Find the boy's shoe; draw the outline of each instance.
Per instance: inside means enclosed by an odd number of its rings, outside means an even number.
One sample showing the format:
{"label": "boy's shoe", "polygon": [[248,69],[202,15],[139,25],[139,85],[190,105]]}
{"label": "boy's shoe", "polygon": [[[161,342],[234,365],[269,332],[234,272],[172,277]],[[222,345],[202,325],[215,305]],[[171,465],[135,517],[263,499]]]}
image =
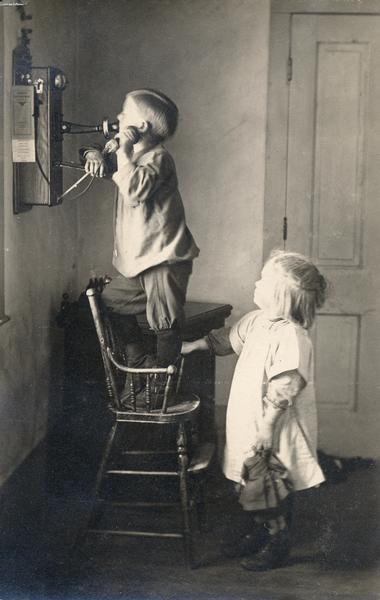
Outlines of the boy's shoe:
{"label": "boy's shoe", "polygon": [[[121,404],[124,409],[132,409],[132,403],[133,395],[131,385],[131,376],[128,372],[126,379],[123,390],[120,395],[120,400]],[[144,401],[145,395],[145,385],[141,378],[134,374],[133,384],[134,382],[134,395],[136,406],[141,406]]]}
{"label": "boy's shoe", "polygon": [[[153,410],[162,408],[164,400],[167,381],[167,377],[166,374],[158,374],[156,378],[154,379],[153,384],[151,390],[151,409]],[[168,406],[172,405],[173,397],[172,393],[168,400]]]}
{"label": "boy's shoe", "polygon": [[[127,373],[123,389],[120,395],[120,400],[124,409],[132,409],[132,400],[134,395],[137,408],[144,409],[145,401],[145,382],[146,378],[142,375],[138,374]],[[154,357],[146,353],[142,344],[138,342],[126,344],[126,352],[129,367],[138,368],[155,368],[155,361]],[[132,392],[132,382],[133,384],[134,392]]]}
{"label": "boy's shoe", "polygon": [[221,550],[222,555],[228,558],[234,558],[252,555],[259,551],[268,541],[269,535],[268,530],[262,525],[256,525],[252,533],[248,534],[237,540],[222,543]]}
{"label": "boy's shoe", "polygon": [[[152,381],[150,391],[150,410],[156,410],[161,408],[163,404],[167,379],[166,375],[158,374]],[[145,378],[134,375],[134,396],[137,410],[142,411],[146,410],[147,406],[146,401],[146,385]],[[131,375],[127,374],[125,385],[120,397],[120,400],[123,408],[130,409],[132,408],[132,400],[133,396],[131,386]],[[170,406],[172,398],[168,398],[168,406]]]}
{"label": "boy's shoe", "polygon": [[[168,382],[168,375],[160,373],[153,378],[151,385],[151,410],[162,408],[164,400],[166,387]],[[168,394],[167,401],[167,407],[173,406],[176,402],[176,389],[180,373],[181,357],[178,357],[176,361],[174,361],[172,366],[176,367],[177,371],[174,375],[174,381],[172,381],[171,388]]]}
{"label": "boy's shoe", "polygon": [[285,529],[273,535],[269,535],[269,540],[261,550],[252,558],[246,558],[241,561],[241,564],[244,569],[254,571],[264,571],[279,567],[285,564],[288,558],[290,550],[290,541],[288,529]]}

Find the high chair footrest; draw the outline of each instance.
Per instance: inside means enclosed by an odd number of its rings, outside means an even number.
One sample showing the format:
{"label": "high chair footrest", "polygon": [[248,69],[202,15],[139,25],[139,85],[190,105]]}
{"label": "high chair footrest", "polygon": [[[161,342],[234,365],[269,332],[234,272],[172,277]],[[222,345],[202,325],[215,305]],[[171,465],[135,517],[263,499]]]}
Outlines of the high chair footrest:
{"label": "high chair footrest", "polygon": [[182,533],[174,532],[157,532],[147,531],[127,530],[105,529],[88,529],[89,533],[130,536],[131,537],[150,537],[173,538],[182,538],[184,537]]}
{"label": "high chair footrest", "polygon": [[179,473],[176,471],[156,471],[134,470],[112,469],[107,471],[107,475],[123,475],[146,476],[152,476],[156,477],[163,476],[179,476]]}
{"label": "high chair footrest", "polygon": [[195,452],[191,460],[188,470],[189,473],[196,474],[201,472],[207,469],[214,455],[215,451],[215,444],[211,442],[206,442],[199,445],[195,450]]}
{"label": "high chair footrest", "polygon": [[102,502],[107,505],[115,507],[126,508],[156,508],[158,507],[163,508],[180,507],[182,503],[178,502],[154,502],[132,501],[121,501],[103,500]]}

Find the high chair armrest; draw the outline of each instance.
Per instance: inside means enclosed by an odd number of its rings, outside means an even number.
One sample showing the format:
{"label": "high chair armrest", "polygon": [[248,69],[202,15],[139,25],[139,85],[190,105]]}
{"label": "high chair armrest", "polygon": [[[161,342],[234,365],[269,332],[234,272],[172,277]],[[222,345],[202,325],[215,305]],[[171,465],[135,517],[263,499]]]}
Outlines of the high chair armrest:
{"label": "high chair armrest", "polygon": [[139,374],[137,373],[146,374],[162,374],[173,375],[177,372],[177,368],[173,365],[169,365],[168,367],[160,368],[135,368],[129,367],[120,363],[115,359],[111,350],[108,346],[106,350],[109,358],[115,367],[116,367],[121,371],[128,373],[132,373]]}

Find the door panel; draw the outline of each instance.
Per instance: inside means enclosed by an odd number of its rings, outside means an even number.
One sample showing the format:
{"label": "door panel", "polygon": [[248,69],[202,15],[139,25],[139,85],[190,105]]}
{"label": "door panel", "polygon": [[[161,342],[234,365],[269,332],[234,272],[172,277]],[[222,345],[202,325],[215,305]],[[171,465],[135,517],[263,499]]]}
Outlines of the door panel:
{"label": "door panel", "polygon": [[328,451],[343,455],[380,456],[380,446],[377,441],[380,418],[380,401],[377,371],[380,367],[380,325],[378,300],[380,293],[379,261],[380,202],[378,197],[380,181],[380,16],[314,15],[294,15],[292,21],[291,34],[292,78],[289,90],[286,205],[288,224],[287,249],[309,254],[333,286],[330,299],[318,316],[315,331],[317,394],[320,424],[320,446]]}
{"label": "door panel", "polygon": [[369,61],[369,53],[368,44],[341,44],[319,43],[317,49],[317,65],[315,139],[315,156],[313,194],[312,256],[319,265],[359,266],[361,262],[361,241],[362,235],[361,218],[363,169],[365,160],[363,146],[365,118],[365,106],[368,95],[367,76]]}

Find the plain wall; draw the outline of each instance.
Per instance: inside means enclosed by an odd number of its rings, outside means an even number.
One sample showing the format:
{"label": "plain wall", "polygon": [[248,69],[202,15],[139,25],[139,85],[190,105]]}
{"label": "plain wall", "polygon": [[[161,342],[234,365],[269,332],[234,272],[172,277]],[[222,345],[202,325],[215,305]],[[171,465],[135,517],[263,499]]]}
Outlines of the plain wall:
{"label": "plain wall", "polygon": [[[33,27],[31,48],[34,65],[61,67],[71,82],[64,94],[64,119],[88,123],[99,122],[104,115],[116,117],[127,90],[143,86],[157,87],[173,97],[180,107],[181,117],[178,133],[169,145],[175,157],[189,225],[201,249],[190,285],[189,299],[233,304],[235,318],[251,308],[253,280],[261,268],[268,46],[269,36],[269,0],[124,0],[112,1],[30,0],[25,11],[33,15],[32,21],[21,22],[14,6],[4,8],[5,115],[10,115],[11,59],[20,26]],[[11,319],[0,327],[0,485],[45,435],[49,419],[61,407],[63,334],[54,323],[63,292],[68,292],[73,300],[86,284],[89,276],[111,272],[113,187],[111,182],[97,181],[81,200],[65,200],[61,207],[38,207],[14,216],[12,208],[11,121],[6,117],[4,138],[5,311]],[[217,366],[217,396],[221,404],[226,403],[234,359],[225,359]],[[64,154],[66,160],[76,160],[75,147],[87,139],[65,139]],[[65,175],[65,188],[75,180],[75,174]]]}
{"label": "plain wall", "polygon": [[5,54],[5,112],[4,153],[5,190],[4,201],[5,256],[5,311],[11,320],[0,326],[0,485],[45,435],[49,416],[59,402],[62,382],[62,331],[57,329],[54,319],[59,310],[62,293],[72,288],[76,283],[77,231],[76,205],[69,202],[54,208],[36,206],[27,212],[14,216],[12,205],[12,182],[10,106],[12,51],[16,44],[18,30],[22,27],[31,27],[33,66],[60,66],[67,74],[73,85],[64,92],[66,106],[74,106],[75,74],[75,32],[72,26],[73,3],[69,0],[29,0],[25,9],[34,18],[30,21],[21,21],[14,7],[3,7]]}
{"label": "plain wall", "polygon": [[[78,16],[79,45],[78,52],[78,83],[80,123],[99,123],[104,115],[114,119],[120,110],[126,92],[140,86],[160,89],[174,99],[180,110],[180,123],[175,137],[167,143],[175,158],[189,226],[201,250],[200,256],[195,262],[188,295],[189,299],[233,304],[233,319],[252,309],[253,282],[260,270],[262,262],[266,111],[270,5],[268,0],[89,0],[80,2]],[[111,273],[113,183],[98,180],[85,197],[79,201],[79,269],[78,287],[84,287],[90,276]],[[234,362],[233,358],[217,359],[217,402],[226,404]]]}

